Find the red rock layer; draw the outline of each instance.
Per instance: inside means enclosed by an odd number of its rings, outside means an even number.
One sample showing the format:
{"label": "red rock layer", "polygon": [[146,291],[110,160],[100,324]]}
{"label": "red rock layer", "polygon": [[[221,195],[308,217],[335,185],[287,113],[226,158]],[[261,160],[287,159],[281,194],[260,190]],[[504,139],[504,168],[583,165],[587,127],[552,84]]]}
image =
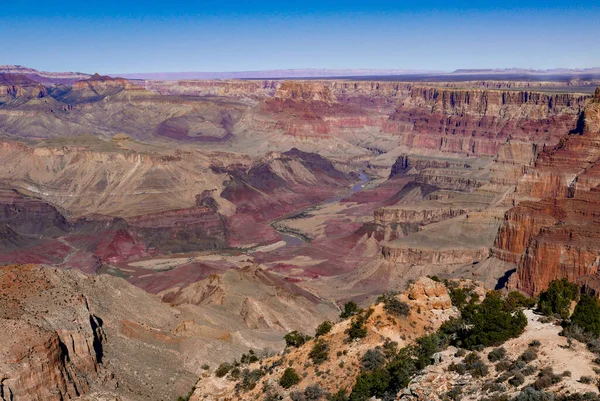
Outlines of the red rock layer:
{"label": "red rock layer", "polygon": [[509,139],[517,139],[542,143],[555,143],[562,134],[575,128],[580,110],[586,104],[586,97],[568,94],[548,95],[542,93],[492,90],[469,90],[438,88],[413,87],[409,96],[390,118],[383,130],[401,136],[403,144],[408,146],[479,155],[496,155],[501,145]]}
{"label": "red rock layer", "polygon": [[596,91],[595,100],[585,109],[583,126],[580,132],[576,130],[562,137],[556,146],[543,149],[536,162],[535,167],[519,182],[516,199],[540,199],[536,201],[525,201],[507,212],[496,239],[494,252],[497,257],[518,264],[516,275],[511,277],[510,286],[534,295],[545,289],[550,281],[564,277],[572,281],[599,283],[594,277],[598,274],[598,258],[600,248],[600,91]]}

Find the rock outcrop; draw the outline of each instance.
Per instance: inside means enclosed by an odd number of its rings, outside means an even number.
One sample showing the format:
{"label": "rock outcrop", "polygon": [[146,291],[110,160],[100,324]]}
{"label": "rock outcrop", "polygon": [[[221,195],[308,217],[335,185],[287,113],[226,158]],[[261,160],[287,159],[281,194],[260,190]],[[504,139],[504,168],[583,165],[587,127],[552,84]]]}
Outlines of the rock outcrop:
{"label": "rock outcrop", "polygon": [[59,400],[72,399],[87,392],[92,384],[100,379],[99,366],[102,362],[104,334],[102,328],[102,320],[93,315],[83,294],[65,291],[57,277],[51,273],[45,273],[41,268],[34,266],[9,266],[0,267],[0,286],[3,292],[0,300],[0,373],[0,395],[3,400]]}

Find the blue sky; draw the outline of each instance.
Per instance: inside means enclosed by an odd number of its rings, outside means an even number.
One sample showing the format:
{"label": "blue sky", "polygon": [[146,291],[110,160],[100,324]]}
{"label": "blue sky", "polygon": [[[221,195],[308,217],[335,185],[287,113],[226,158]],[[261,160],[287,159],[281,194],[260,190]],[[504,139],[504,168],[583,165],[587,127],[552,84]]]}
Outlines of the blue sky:
{"label": "blue sky", "polygon": [[451,70],[459,68],[551,68],[560,67],[575,68],[600,66],[600,4],[590,1],[521,0],[491,1],[400,1],[226,1],[185,1],[173,0],[168,2],[115,0],[88,2],[66,0],[50,1],[0,1],[0,64],[19,64],[50,71],[75,71],[109,73],[205,71],[239,71],[302,68],[357,68]]}

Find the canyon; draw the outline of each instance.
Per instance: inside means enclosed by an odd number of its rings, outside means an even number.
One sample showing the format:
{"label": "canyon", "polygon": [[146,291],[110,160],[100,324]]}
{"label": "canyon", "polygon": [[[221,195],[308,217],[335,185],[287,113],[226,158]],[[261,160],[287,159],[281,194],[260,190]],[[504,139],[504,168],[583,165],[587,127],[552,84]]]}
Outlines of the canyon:
{"label": "canyon", "polygon": [[553,279],[568,278],[593,293],[600,291],[600,211],[600,90],[597,82],[472,79],[393,80],[351,79],[145,80],[76,73],[43,73],[17,67],[0,69],[0,303],[2,342],[0,362],[0,399],[107,399],[116,400],[173,399],[189,392],[204,371],[252,350],[266,357],[284,348],[283,335],[294,330],[307,331],[337,317],[341,305],[350,300],[366,306],[384,292],[400,292],[423,277],[479,280],[486,289],[514,289],[537,296]]}

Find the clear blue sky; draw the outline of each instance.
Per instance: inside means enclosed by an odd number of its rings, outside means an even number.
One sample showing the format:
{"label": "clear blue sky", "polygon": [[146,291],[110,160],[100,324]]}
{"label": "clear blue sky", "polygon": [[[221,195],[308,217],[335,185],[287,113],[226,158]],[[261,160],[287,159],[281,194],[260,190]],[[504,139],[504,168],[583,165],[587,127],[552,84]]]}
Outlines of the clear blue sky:
{"label": "clear blue sky", "polygon": [[511,68],[600,67],[600,3],[593,1],[571,0],[439,1],[435,0],[393,1],[316,1],[260,1],[144,1],[35,1],[13,0],[0,3],[0,64],[20,64],[43,70],[113,73],[202,71],[236,71],[301,68],[359,68],[453,70],[459,68]]}

